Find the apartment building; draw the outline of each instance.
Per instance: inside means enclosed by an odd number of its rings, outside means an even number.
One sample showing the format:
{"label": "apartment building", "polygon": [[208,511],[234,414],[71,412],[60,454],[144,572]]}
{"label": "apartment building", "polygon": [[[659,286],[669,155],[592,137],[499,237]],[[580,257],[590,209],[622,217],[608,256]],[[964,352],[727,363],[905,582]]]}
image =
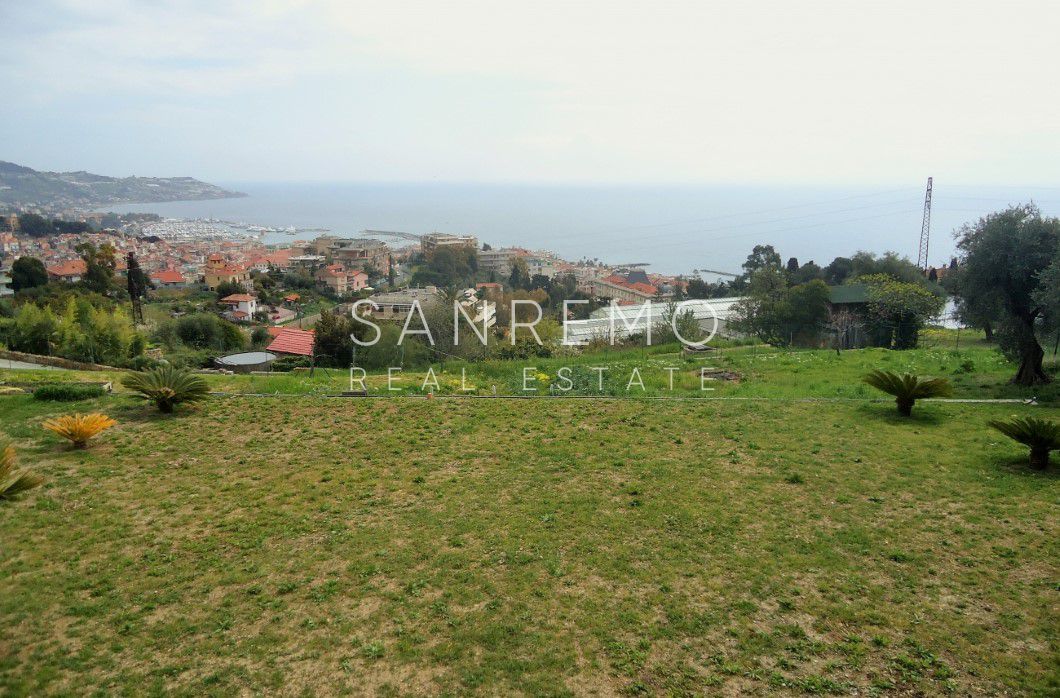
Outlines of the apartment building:
{"label": "apartment building", "polygon": [[493,272],[497,278],[506,278],[511,272],[511,261],[516,254],[516,250],[509,248],[480,250],[477,252],[479,270],[488,273]]}
{"label": "apartment building", "polygon": [[471,235],[456,235],[439,233],[435,232],[423,236],[421,240],[421,248],[424,255],[429,258],[433,255],[436,250],[443,247],[454,247],[461,246],[470,247],[477,250],[478,246],[478,237]]}

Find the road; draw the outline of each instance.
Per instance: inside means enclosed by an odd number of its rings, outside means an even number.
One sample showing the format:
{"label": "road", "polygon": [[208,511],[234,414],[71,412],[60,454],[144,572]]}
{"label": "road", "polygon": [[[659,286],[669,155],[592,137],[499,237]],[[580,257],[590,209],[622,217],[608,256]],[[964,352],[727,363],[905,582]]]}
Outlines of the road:
{"label": "road", "polygon": [[67,370],[58,367],[41,365],[25,362],[6,359],[0,359],[0,369],[29,370],[58,370],[56,371]]}

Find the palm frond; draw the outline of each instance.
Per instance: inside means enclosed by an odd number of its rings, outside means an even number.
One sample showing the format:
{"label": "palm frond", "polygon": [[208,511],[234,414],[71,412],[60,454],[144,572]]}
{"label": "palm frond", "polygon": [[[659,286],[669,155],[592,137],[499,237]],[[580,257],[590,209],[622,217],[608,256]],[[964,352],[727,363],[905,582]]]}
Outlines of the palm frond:
{"label": "palm frond", "polygon": [[952,389],[948,380],[941,378],[930,378],[907,373],[901,374],[892,371],[874,370],[862,377],[863,382],[877,389],[894,396],[900,412],[906,415],[910,414],[913,404],[919,399],[938,397],[944,397],[952,394]]}
{"label": "palm frond", "polygon": [[1028,417],[1024,418],[1014,418],[1010,420],[989,420],[988,425],[1012,439],[1018,442],[1033,448],[1044,448],[1050,450],[1060,450],[1060,424],[1039,418]]}
{"label": "palm frond", "polygon": [[0,499],[8,499],[28,490],[36,487],[43,483],[43,478],[26,470],[16,468],[16,455],[14,447],[7,443],[0,450]]}
{"label": "palm frond", "polygon": [[174,406],[181,403],[190,403],[204,400],[209,391],[208,385],[202,377],[185,370],[177,369],[171,366],[162,366],[146,372],[131,373],[123,379],[123,385],[155,403],[162,412],[172,412]]}
{"label": "palm frond", "polygon": [[82,448],[86,446],[89,440],[101,432],[114,426],[118,423],[106,415],[95,413],[66,415],[45,421],[41,426],[70,441],[76,446]]}

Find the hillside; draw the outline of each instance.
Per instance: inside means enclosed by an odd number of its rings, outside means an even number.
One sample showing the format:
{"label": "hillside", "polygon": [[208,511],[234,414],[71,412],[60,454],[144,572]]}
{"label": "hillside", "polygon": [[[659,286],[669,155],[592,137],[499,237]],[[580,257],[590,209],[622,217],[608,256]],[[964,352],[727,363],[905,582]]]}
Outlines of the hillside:
{"label": "hillside", "polygon": [[121,203],[148,203],[187,200],[218,199],[245,196],[190,177],[157,178],[153,177],[111,177],[82,171],[68,172],[56,172],[38,171],[12,163],[0,161],[0,206],[17,208],[28,207],[50,210],[88,208]]}

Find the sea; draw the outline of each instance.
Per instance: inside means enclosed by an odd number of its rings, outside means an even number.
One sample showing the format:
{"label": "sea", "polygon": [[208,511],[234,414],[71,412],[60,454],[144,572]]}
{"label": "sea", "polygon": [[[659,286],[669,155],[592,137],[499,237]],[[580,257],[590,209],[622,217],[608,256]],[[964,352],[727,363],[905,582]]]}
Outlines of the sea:
{"label": "sea", "polygon": [[[569,185],[434,183],[352,183],[228,182],[219,185],[248,194],[243,198],[111,206],[106,210],[152,212],[171,218],[214,219],[271,227],[326,228],[334,235],[355,237],[365,230],[472,234],[494,247],[512,246],[551,251],[570,261],[589,259],[611,264],[646,264],[649,272],[672,274],[700,273],[707,279],[715,272],[736,273],[755,244],[772,244],[786,262],[790,256],[824,266],[836,256],[848,256],[861,250],[879,253],[892,251],[916,261],[923,222],[925,182],[872,188],[828,187]],[[928,262],[935,266],[947,265],[954,253],[954,231],[988,213],[1011,204],[1033,201],[1048,215],[1060,215],[1060,187],[998,187],[953,185],[934,181]],[[287,243],[321,233],[267,233],[264,242]]]}

